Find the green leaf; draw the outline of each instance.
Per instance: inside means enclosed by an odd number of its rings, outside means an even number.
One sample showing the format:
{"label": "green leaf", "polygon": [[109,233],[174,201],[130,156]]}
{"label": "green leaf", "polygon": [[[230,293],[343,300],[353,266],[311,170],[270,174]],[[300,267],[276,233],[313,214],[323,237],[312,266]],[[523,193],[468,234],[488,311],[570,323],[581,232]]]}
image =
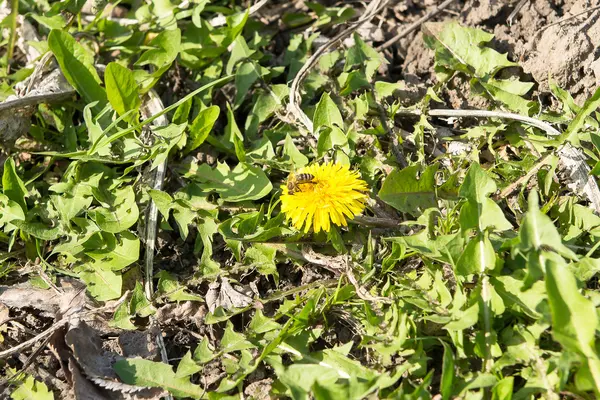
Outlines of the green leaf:
{"label": "green leaf", "polygon": [[250,58],[255,52],[254,50],[250,50],[243,36],[238,36],[234,41],[232,45],[231,54],[227,64],[225,70],[228,75],[232,74],[234,68],[237,62]]}
{"label": "green leaf", "polygon": [[104,269],[101,265],[95,263],[83,265],[83,269],[79,274],[80,279],[85,282],[88,288],[88,292],[98,301],[106,301],[115,299],[121,297],[122,276],[108,269]]}
{"label": "green leaf", "polygon": [[594,346],[596,329],[598,318],[594,304],[580,293],[577,283],[573,275],[564,263],[560,264],[549,259],[546,264],[546,275],[545,279],[552,318],[552,335],[566,350],[573,351],[588,357],[597,357]]}
{"label": "green leaf", "polygon": [[384,181],[381,189],[378,194],[381,200],[402,212],[418,215],[424,210],[431,207],[437,207],[435,188],[435,176],[438,166],[435,164],[426,168],[418,179],[419,165],[414,165],[401,170],[393,170]]}
{"label": "green leaf", "polygon": [[322,126],[331,128],[335,125],[343,129],[344,127],[342,116],[336,104],[331,99],[329,94],[326,92],[322,95],[318,104],[317,104],[313,118],[313,132],[317,133]]}
{"label": "green leaf", "polygon": [[223,353],[228,353],[241,350],[255,348],[256,346],[247,340],[243,334],[235,332],[233,329],[233,325],[228,321],[225,331],[221,340],[220,346]]}
{"label": "green leaf", "polygon": [[236,108],[240,106],[248,93],[250,89],[254,84],[260,77],[258,67],[253,61],[247,61],[249,62],[244,62],[237,68],[235,76],[235,80],[236,94],[234,105]]}
{"label": "green leaf", "polygon": [[491,194],[497,190],[497,187],[493,179],[491,179],[478,163],[471,164],[464,181],[459,191],[460,196],[474,203],[481,204]]}
{"label": "green leaf", "polygon": [[536,191],[532,190],[529,195],[528,204],[528,211],[521,224],[519,235],[521,242],[521,247],[526,250],[531,249],[542,249],[542,247],[547,247],[552,249],[562,255],[573,260],[577,259],[576,254],[562,243],[561,237],[551,219],[540,211],[538,205],[538,196]]}
{"label": "green leaf", "polygon": [[77,91],[83,98],[88,103],[98,102],[94,109],[97,113],[107,104],[107,96],[105,91],[100,85],[100,79],[95,69],[93,56],[67,32],[61,30],[53,29],[48,36],[48,46],[55,56],[64,75],[67,80]]}
{"label": "green leaf", "polygon": [[308,159],[305,155],[301,153],[293,142],[292,137],[288,134],[286,134],[283,150],[283,160],[291,163],[294,168],[304,167],[308,163]]}
{"label": "green leaf", "polygon": [[268,119],[277,111],[283,108],[283,103],[289,92],[289,87],[284,84],[278,84],[270,86],[270,90],[262,90],[254,102],[252,109],[247,118],[244,126],[246,138],[251,140],[256,138],[256,136],[260,124]]}
{"label": "green leaf", "polygon": [[107,268],[113,271],[118,271],[130,265],[139,259],[140,249],[140,242],[137,236],[128,231],[123,231],[120,235],[119,242],[112,235],[112,248],[86,252],[85,254],[92,258],[96,261],[103,264],[103,267]]}
{"label": "green leaf", "polygon": [[476,28],[464,27],[455,21],[450,22],[431,22],[423,25],[423,31],[429,38],[427,44],[436,50],[436,60],[440,65],[465,72],[473,71],[476,77],[492,76],[498,71],[503,68],[518,65],[508,60],[506,54],[501,54],[484,45],[493,39],[493,35]]}
{"label": "green leaf", "polygon": [[23,212],[27,214],[27,208],[25,199],[28,195],[28,192],[23,182],[16,172],[15,162],[12,158],[8,157],[4,164],[4,169],[2,179],[2,186],[3,192],[8,198],[21,206]]}
{"label": "green leaf", "polygon": [[232,171],[226,163],[218,163],[217,167],[212,169],[206,163],[199,166],[193,166],[185,175],[201,183],[198,186],[206,191],[214,191],[218,193],[224,201],[236,202],[261,199],[270,193],[272,189],[272,185],[265,173],[259,168],[246,163],[239,163]]}
{"label": "green leaf", "polygon": [[453,393],[452,387],[455,374],[454,365],[455,367],[454,359],[454,355],[452,350],[450,346],[445,341],[441,341],[444,348],[444,351],[442,363],[442,372],[440,386],[440,392],[442,395],[442,399],[445,400],[450,399]]}
{"label": "green leaf", "polygon": [[35,380],[31,375],[27,375],[17,388],[11,394],[11,399],[16,400],[53,400],[54,396],[52,392],[50,392],[47,386],[43,382]]}
{"label": "green leaf", "polygon": [[204,336],[194,351],[193,358],[196,361],[203,364],[208,362],[214,359],[214,350],[211,345],[207,337]]}
{"label": "green leaf", "polygon": [[26,221],[18,220],[13,220],[12,223],[18,228],[24,232],[36,238],[47,241],[52,240],[58,239],[64,232],[60,225],[52,228],[41,222]]}
{"label": "green leaf", "polygon": [[155,275],[160,279],[157,285],[157,294],[162,295],[167,297],[169,301],[173,302],[186,301],[202,301],[201,297],[194,294],[189,293],[185,288],[166,271],[164,270]]}
{"label": "green leaf", "polygon": [[348,139],[342,130],[336,126],[332,126],[331,128],[324,129],[319,136],[317,145],[318,157],[321,157],[325,154],[334,149],[339,148],[349,151]]}
{"label": "green leaf", "polygon": [[457,265],[456,272],[458,275],[465,276],[472,274],[480,274],[486,271],[494,269],[496,258],[493,247],[487,236],[481,233],[469,241],[463,253],[459,259]]}
{"label": "green leaf", "polygon": [[220,113],[220,108],[217,106],[211,106],[199,112],[189,128],[189,138],[185,149],[185,153],[188,153],[198,147],[205,141],[218,118]]}
{"label": "green leaf", "polygon": [[135,200],[135,195],[131,186],[127,186],[115,191],[112,197],[112,202],[109,208],[97,208],[89,212],[102,231],[113,233],[119,233],[129,228],[137,222],[139,215],[139,210]]}
{"label": "green leaf", "polygon": [[133,110],[133,114],[128,119],[132,122],[137,121],[137,113],[141,103],[138,86],[134,78],[133,72],[127,68],[115,62],[112,62],[107,65],[104,76],[107,96],[110,103],[115,111],[122,117],[127,112]]}
{"label": "green leaf", "polygon": [[131,315],[137,315],[143,318],[154,314],[156,310],[146,297],[142,284],[138,281],[132,293],[130,304]]}
{"label": "green leaf", "polygon": [[280,329],[281,325],[273,320],[272,318],[266,317],[260,309],[257,309],[250,323],[249,328],[251,330],[257,334],[261,334],[275,330]]}
{"label": "green leaf", "polygon": [[124,383],[140,386],[151,387],[160,387],[170,392],[173,396],[185,398],[189,397],[197,399],[201,398],[205,392],[203,388],[198,385],[191,384],[188,377],[178,377],[173,371],[170,365],[159,362],[134,358],[118,360],[112,367]]}
{"label": "green leaf", "polygon": [[135,330],[136,326],[131,322],[131,318],[134,316],[130,314],[130,308],[128,302],[122,302],[116,310],[111,321],[109,321],[109,326],[122,329],[129,330]]}
{"label": "green leaf", "polygon": [[198,365],[192,358],[192,355],[190,351],[187,351],[186,353],[180,361],[177,367],[177,370],[175,376],[177,378],[184,378],[192,375],[202,370],[202,366]]}
{"label": "green leaf", "polygon": [[513,229],[512,225],[506,218],[501,208],[490,198],[485,198],[482,203],[478,204],[470,201],[466,202],[461,208],[459,219],[461,228],[464,231],[474,228],[478,228],[481,232],[491,227],[495,231],[504,231]]}
{"label": "green leaf", "polygon": [[1,227],[13,221],[18,220],[25,220],[25,215],[22,208],[18,203],[14,201],[9,199],[6,195],[0,193],[0,227]]}
{"label": "green leaf", "polygon": [[514,376],[503,378],[503,379],[497,382],[495,386],[492,389],[492,400],[512,400],[513,389],[514,381]]}
{"label": "green leaf", "polygon": [[236,156],[240,162],[246,162],[246,152],[244,148],[244,138],[236,123],[234,114],[229,104],[227,104],[228,111],[227,118],[228,122],[225,129],[225,136],[231,139],[233,144]]}
{"label": "green leaf", "polygon": [[569,140],[580,131],[583,127],[586,120],[588,116],[589,116],[600,107],[600,87],[598,87],[591,97],[588,98],[581,109],[577,114],[575,118],[571,121],[566,130],[563,134],[561,134],[558,140],[562,142]]}

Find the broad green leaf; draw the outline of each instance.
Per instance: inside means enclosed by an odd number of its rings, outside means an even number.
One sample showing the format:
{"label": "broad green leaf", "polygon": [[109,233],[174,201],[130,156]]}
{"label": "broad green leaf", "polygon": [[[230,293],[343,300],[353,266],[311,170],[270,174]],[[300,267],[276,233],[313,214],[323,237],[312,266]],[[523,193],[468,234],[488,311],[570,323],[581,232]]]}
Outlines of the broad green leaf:
{"label": "broad green leaf", "polygon": [[189,378],[185,377],[177,377],[173,371],[171,366],[167,364],[143,359],[131,358],[118,361],[112,366],[123,382],[128,384],[147,387],[159,387],[165,389],[174,396],[184,398],[192,398],[199,399],[206,393],[201,386],[190,383]]}
{"label": "broad green leaf", "polygon": [[113,193],[112,203],[109,208],[97,208],[89,212],[102,231],[113,233],[119,233],[129,228],[137,222],[139,215],[139,210],[135,199],[135,195],[131,186],[127,186],[117,190]]}
{"label": "broad green leaf", "polygon": [[289,161],[295,169],[304,166],[308,163],[308,159],[305,155],[301,153],[293,142],[292,137],[288,134],[286,134],[283,150],[283,161]]}
{"label": "broad green leaf", "polygon": [[192,358],[192,354],[189,350],[183,357],[178,364],[175,376],[177,378],[185,378],[194,374],[202,370],[202,366],[198,365]]}
{"label": "broad green leaf", "polygon": [[281,325],[273,320],[272,318],[266,317],[260,309],[257,309],[249,325],[249,329],[257,334],[261,334],[275,330],[280,329]]}
{"label": "broad green leaf", "polygon": [[231,322],[228,322],[220,344],[221,350],[224,353],[228,353],[242,350],[247,349],[255,348],[256,346],[247,340],[243,334],[234,331]]}
{"label": "broad green leaf", "polygon": [[17,173],[14,161],[10,156],[5,160],[2,181],[2,189],[4,194],[11,200],[20,205],[25,214],[27,211],[27,207],[24,198],[28,196],[28,192],[23,182]]}
{"label": "broad green leaf", "polygon": [[269,90],[263,90],[254,101],[254,104],[245,122],[245,137],[249,139],[255,139],[259,128],[260,124],[275,114],[274,113],[283,108],[284,101],[287,97],[289,93],[289,87],[284,84],[271,85]]}
{"label": "broad green leaf", "polygon": [[342,116],[336,104],[331,99],[329,94],[326,92],[322,95],[318,104],[317,104],[313,118],[313,131],[314,133],[318,132],[321,127],[328,127],[332,128],[336,125],[340,128],[344,128]]}
{"label": "broad green leaf", "polygon": [[133,110],[133,114],[128,118],[132,122],[136,122],[137,118],[137,113],[141,103],[138,86],[134,78],[133,72],[127,68],[115,62],[112,62],[107,65],[104,76],[107,96],[110,103],[115,111],[122,117],[127,112]]}
{"label": "broad green leaf", "polygon": [[83,270],[79,273],[79,277],[86,283],[89,292],[97,301],[106,301],[115,299],[121,297],[122,277],[123,276],[108,269],[104,269],[99,263],[91,263],[83,266]]}
{"label": "broad green leaf", "polygon": [[491,179],[478,163],[471,164],[464,181],[460,188],[459,195],[464,198],[472,202],[480,204],[491,194],[497,190],[497,187],[493,179]]}
{"label": "broad green leaf", "polygon": [[497,382],[495,386],[492,389],[492,400],[512,400],[514,381],[514,376],[509,376]]}
{"label": "broad green leaf", "polygon": [[130,308],[128,302],[123,302],[125,303],[120,304],[116,310],[111,321],[109,321],[109,326],[126,330],[133,330],[137,329],[135,325],[130,320],[134,317],[130,313]]}
{"label": "broad green leaf", "polygon": [[149,301],[146,296],[142,284],[138,281],[132,293],[130,304],[130,310],[132,315],[137,315],[143,318],[154,314],[156,310],[153,305]]}
{"label": "broad green leaf", "polygon": [[253,61],[244,62],[237,68],[235,78],[236,95],[234,105],[236,108],[240,106],[247,95],[250,89],[259,78],[260,80],[259,69],[260,67],[256,65]]}
{"label": "broad green leaf", "polygon": [[47,386],[43,382],[35,380],[32,376],[28,375],[25,378],[11,394],[11,399],[16,400],[53,400],[54,396],[52,392],[50,392]]}
{"label": "broad green leaf", "polygon": [[331,128],[327,128],[322,131],[319,136],[317,146],[318,157],[321,157],[325,154],[334,149],[340,148],[346,151],[349,151],[348,139],[344,133],[340,128],[336,126],[332,126]]}
{"label": "broad green leaf", "polygon": [[140,249],[140,242],[137,236],[128,231],[123,231],[119,236],[118,240],[112,236],[114,247],[100,250],[86,252],[85,254],[100,263],[105,267],[113,271],[118,271],[130,265],[139,259]]}
{"label": "broad green leaf", "polygon": [[186,176],[200,182],[198,186],[204,190],[217,192],[224,201],[235,202],[254,200],[258,200],[269,194],[272,189],[272,185],[263,170],[259,168],[246,163],[240,163],[231,170],[226,163],[219,163],[216,168],[212,169],[206,163],[199,166],[193,165],[186,174]]}
{"label": "broad green leaf", "polygon": [[220,113],[220,108],[217,106],[211,106],[199,112],[189,128],[189,138],[185,150],[186,153],[195,149],[205,141],[218,118]]}
{"label": "broad green leaf", "polygon": [[417,179],[419,165],[410,166],[402,170],[393,170],[384,181],[381,189],[378,194],[381,200],[402,212],[418,215],[424,210],[431,207],[437,207],[435,187],[435,173],[438,168],[437,163],[426,168]]}
{"label": "broad green leaf", "polygon": [[250,58],[255,52],[254,50],[250,50],[243,36],[238,36],[234,41],[232,46],[230,58],[229,59],[225,70],[228,75],[232,74],[235,66],[237,62]]}
{"label": "broad green leaf", "polygon": [[355,44],[346,52],[346,58],[344,66],[344,71],[350,71],[353,66],[359,66],[360,68],[364,68],[367,82],[372,79],[374,74],[382,63],[382,55],[370,46],[364,42],[358,34],[355,32],[353,36]]}
{"label": "broad green leaf", "polygon": [[57,239],[64,234],[64,232],[61,226],[56,226],[52,228],[41,222],[28,221],[18,220],[13,220],[11,223],[24,232],[34,237],[39,239],[48,241]]}
{"label": "broad green leaf", "polygon": [[15,220],[25,220],[25,215],[22,208],[18,203],[14,201],[9,199],[6,195],[0,193],[0,227],[1,227]]}
{"label": "broad green leaf", "polygon": [[456,270],[457,275],[466,276],[472,274],[481,274],[489,270],[493,270],[495,265],[496,258],[494,250],[492,245],[488,238],[483,234],[479,234],[469,241],[461,257],[459,258]]}
{"label": "broad green leaf", "polygon": [[519,234],[521,241],[521,246],[525,249],[540,249],[543,247],[547,247],[556,251],[560,254],[571,259],[577,259],[575,253],[563,244],[559,233],[549,217],[541,212],[538,205],[538,196],[536,191],[532,190],[529,195],[528,202],[528,210],[525,217],[522,222]]}
{"label": "broad green leaf", "polygon": [[164,296],[166,296],[168,300],[172,302],[187,301],[202,301],[201,297],[194,294],[189,293],[185,288],[166,271],[162,270],[155,276],[159,278],[157,286],[157,294]]}
{"label": "broad green leaf", "polygon": [[87,103],[98,102],[94,109],[97,113],[107,104],[107,96],[105,91],[100,85],[100,79],[95,69],[93,56],[67,32],[61,30],[53,29],[48,36],[48,44],[50,49],[54,54],[63,73],[68,82],[74,87]]}
{"label": "broad green leaf", "polygon": [[587,99],[584,105],[573,120],[571,121],[566,130],[560,137],[559,139],[562,143],[562,141],[569,140],[581,130],[584,126],[586,119],[595,111],[600,107],[600,86],[595,91],[592,96]]}
{"label": "broad green leaf", "polygon": [[471,201],[465,202],[461,208],[459,217],[461,228],[464,232],[473,228],[477,228],[481,231],[491,227],[494,231],[504,231],[513,229],[512,225],[506,218],[501,208],[490,198],[485,198],[482,203],[478,204]]}
{"label": "broad green leaf", "polygon": [[552,335],[565,349],[579,353],[587,357],[597,358],[594,344],[595,340],[595,334],[598,318],[594,304],[580,293],[576,280],[564,263],[560,264],[548,259],[546,266],[546,274],[545,279],[552,318]]}
{"label": "broad green leaf", "polygon": [[207,337],[204,336],[194,351],[193,358],[196,361],[200,363],[205,363],[211,361],[215,357],[214,351]]}
{"label": "broad green leaf", "polygon": [[509,61],[506,54],[502,54],[484,45],[493,39],[493,35],[476,28],[464,27],[455,21],[450,22],[430,22],[423,25],[423,32],[431,38],[427,43],[436,50],[436,60],[442,65],[454,69],[459,69],[461,65],[464,70],[473,70],[475,76],[482,78],[486,76],[493,76],[499,69],[516,65],[516,63]]}

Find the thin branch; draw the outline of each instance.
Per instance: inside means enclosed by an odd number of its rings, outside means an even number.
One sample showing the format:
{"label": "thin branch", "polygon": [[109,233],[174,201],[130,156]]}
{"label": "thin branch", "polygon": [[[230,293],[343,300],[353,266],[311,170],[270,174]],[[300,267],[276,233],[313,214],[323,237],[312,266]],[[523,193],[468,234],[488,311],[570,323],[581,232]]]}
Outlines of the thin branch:
{"label": "thin branch", "polygon": [[[440,109],[433,109],[428,111],[428,115],[434,117],[453,117],[458,118],[462,117],[483,118],[491,118],[508,119],[522,122],[543,130],[551,136],[556,136],[560,135],[560,132],[545,122],[532,118],[513,113],[501,112],[484,110]],[[420,110],[399,110],[396,114],[400,116],[419,116],[423,114]]]}
{"label": "thin branch", "polygon": [[511,13],[508,17],[507,20],[508,25],[511,26],[513,22],[514,19],[527,2],[531,1],[529,0],[521,0],[515,7]]}
{"label": "thin branch", "polygon": [[536,165],[527,172],[527,174],[521,177],[516,181],[509,185],[496,196],[494,196],[495,200],[499,200],[505,198],[511,194],[520,186],[526,182],[535,174],[539,171],[541,167],[547,164],[548,159],[554,155],[553,153],[549,153],[543,157]]}
{"label": "thin branch", "polygon": [[457,0],[446,0],[436,8],[423,16],[393,37],[381,45],[377,47],[377,50],[381,50],[385,49],[389,47],[412,32],[417,29],[425,22],[432,18],[438,14],[454,2]]}
{"label": "thin branch", "polygon": [[68,99],[72,97],[76,92],[75,90],[70,90],[68,91],[57,92],[51,93],[46,93],[38,95],[28,96],[7,101],[0,103],[0,112],[7,110],[20,109],[33,106],[44,103],[51,103],[60,102]]}
{"label": "thin branch", "polygon": [[82,318],[102,312],[113,311],[122,303],[126,300],[129,295],[129,291],[125,291],[127,292],[118,300],[108,305],[75,315],[67,315],[44,331],[34,337],[11,348],[0,352],[0,359],[3,359],[14,354],[22,351],[32,346],[40,340],[48,336],[65,325],[74,317]]}
{"label": "thin branch", "polygon": [[569,20],[594,11],[600,9],[600,5],[598,5],[585,10],[579,13],[559,19],[559,20],[545,26],[539,29],[535,34],[536,36],[540,33],[553,26],[561,24]]}
{"label": "thin branch", "polygon": [[[222,26],[226,24],[226,17],[222,15],[215,17],[210,20],[210,24],[214,27]],[[249,15],[251,15],[255,13],[263,7],[268,1],[269,0],[261,0],[257,2],[257,3],[250,7],[248,11]]]}

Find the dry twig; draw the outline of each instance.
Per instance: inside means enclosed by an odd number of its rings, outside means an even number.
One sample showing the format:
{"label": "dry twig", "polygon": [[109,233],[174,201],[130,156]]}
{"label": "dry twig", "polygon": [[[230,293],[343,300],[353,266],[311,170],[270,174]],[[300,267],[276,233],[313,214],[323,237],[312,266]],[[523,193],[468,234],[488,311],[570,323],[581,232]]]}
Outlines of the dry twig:
{"label": "dry twig", "polygon": [[438,14],[454,2],[456,0],[446,0],[436,8],[432,10],[400,32],[396,35],[381,45],[377,47],[377,50],[381,50],[385,49],[389,47],[412,32],[417,29],[425,22],[429,20]]}

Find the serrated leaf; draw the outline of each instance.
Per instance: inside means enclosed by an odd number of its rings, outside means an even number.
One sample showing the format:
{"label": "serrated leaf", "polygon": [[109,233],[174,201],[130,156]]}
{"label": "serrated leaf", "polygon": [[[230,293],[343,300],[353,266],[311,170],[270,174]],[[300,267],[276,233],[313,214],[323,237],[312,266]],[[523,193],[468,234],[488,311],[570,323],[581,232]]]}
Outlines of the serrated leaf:
{"label": "serrated leaf", "polygon": [[233,325],[229,322],[228,322],[220,344],[221,351],[224,353],[228,353],[241,350],[255,348],[256,346],[247,340],[243,334],[235,332],[233,329]]}
{"label": "serrated leaf", "polygon": [[35,380],[31,375],[27,375],[25,379],[21,383],[11,394],[11,399],[16,400],[53,400],[54,396],[52,392],[50,392],[47,386],[43,382]]}
{"label": "serrated leaf", "polygon": [[283,160],[288,161],[294,166],[292,167],[298,168],[304,166],[308,163],[308,158],[298,150],[291,137],[289,134],[286,134],[283,150]]}
{"label": "serrated leaf", "polygon": [[189,397],[197,399],[201,398],[205,392],[201,386],[190,383],[189,378],[185,377],[177,377],[170,365],[164,363],[135,358],[131,358],[117,361],[112,367],[124,383],[140,386],[151,387],[160,387],[168,391],[174,396],[184,398]]}
{"label": "serrated leaf", "polygon": [[135,200],[135,194],[131,186],[127,186],[123,188],[116,190],[113,195],[112,203],[109,208],[97,208],[89,212],[102,231],[112,233],[119,233],[129,228],[137,222],[139,215],[139,210]]}
{"label": "serrated leaf", "polygon": [[113,237],[114,241],[114,248],[105,249],[93,251],[87,251],[85,254],[98,262],[103,264],[103,266],[114,271],[120,270],[130,265],[139,259],[140,251],[140,241],[138,237],[129,231],[124,231],[119,236],[118,240]]}
{"label": "serrated leaf", "polygon": [[[430,37],[435,39],[433,46],[436,50],[436,60],[445,66],[455,69],[459,69],[458,64],[462,65],[466,69],[471,68],[477,77],[493,76],[498,71],[503,68],[518,65],[508,60],[506,54],[502,54],[484,45],[493,39],[493,35],[476,28],[464,27],[454,20],[450,22],[430,22],[423,25],[423,32]],[[447,53],[444,55],[444,49]]]}
{"label": "serrated leaf", "polygon": [[175,376],[177,378],[185,378],[194,374],[202,370],[202,366],[198,365],[192,358],[192,354],[189,350],[183,357],[178,364]]}

